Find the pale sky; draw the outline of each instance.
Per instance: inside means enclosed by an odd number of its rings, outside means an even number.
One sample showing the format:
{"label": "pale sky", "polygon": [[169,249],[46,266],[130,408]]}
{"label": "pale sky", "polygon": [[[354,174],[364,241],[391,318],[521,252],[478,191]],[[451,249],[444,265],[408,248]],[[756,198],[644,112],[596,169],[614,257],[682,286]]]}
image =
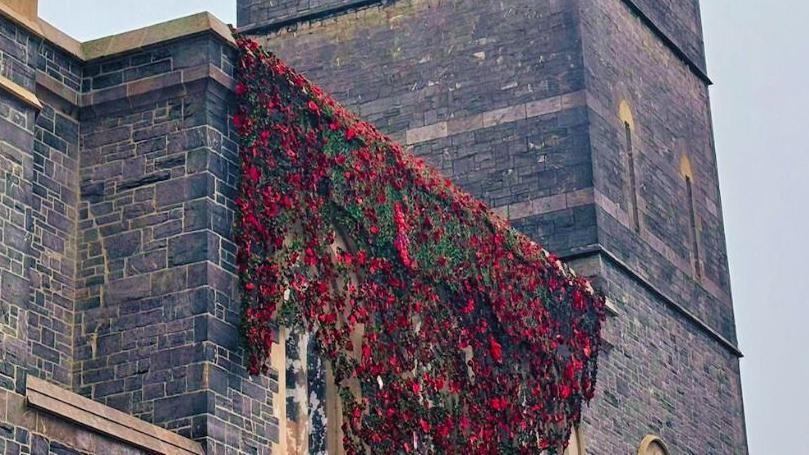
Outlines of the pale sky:
{"label": "pale sky", "polygon": [[[741,364],[750,452],[754,454],[780,453],[793,454],[807,453],[805,436],[809,430],[809,338],[809,279],[807,275],[809,258],[809,200],[809,111],[809,3],[804,0],[701,0],[710,75],[716,85],[711,88],[718,158],[737,322],[741,349],[746,355]],[[40,0],[40,15],[79,40],[86,40],[206,10],[210,11],[224,21],[235,24],[235,0]]]}

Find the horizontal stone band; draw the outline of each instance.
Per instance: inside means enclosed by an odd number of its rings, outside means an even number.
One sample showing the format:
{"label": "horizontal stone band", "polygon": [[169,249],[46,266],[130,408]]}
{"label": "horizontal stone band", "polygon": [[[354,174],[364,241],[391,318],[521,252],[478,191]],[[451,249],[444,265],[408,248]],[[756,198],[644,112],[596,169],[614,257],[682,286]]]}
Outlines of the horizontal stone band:
{"label": "horizontal stone band", "polygon": [[463,133],[551,114],[575,107],[584,106],[586,102],[586,92],[583,90],[489,111],[466,117],[452,119],[408,130],[405,135],[407,146]]}

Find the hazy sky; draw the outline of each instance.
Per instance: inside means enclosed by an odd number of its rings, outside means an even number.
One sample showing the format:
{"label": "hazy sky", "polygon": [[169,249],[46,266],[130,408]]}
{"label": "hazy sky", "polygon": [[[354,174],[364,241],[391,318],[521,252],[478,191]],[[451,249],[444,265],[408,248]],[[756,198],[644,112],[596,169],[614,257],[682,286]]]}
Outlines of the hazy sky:
{"label": "hazy sky", "polygon": [[[701,0],[710,74],[716,85],[711,90],[733,290],[741,349],[746,354],[742,368],[750,452],[754,454],[782,453],[795,454],[807,453],[805,436],[809,429],[809,287],[809,214],[809,138],[809,3],[804,0]],[[235,23],[235,0],[40,0],[40,15],[82,41],[208,9],[225,22]]]}
{"label": "hazy sky", "polygon": [[809,454],[805,437],[809,431],[809,283],[809,213],[809,85],[809,2],[802,0],[702,0],[703,17],[709,73],[716,85],[712,89],[712,105],[737,325],[743,353],[742,372],[750,451],[754,454]]}

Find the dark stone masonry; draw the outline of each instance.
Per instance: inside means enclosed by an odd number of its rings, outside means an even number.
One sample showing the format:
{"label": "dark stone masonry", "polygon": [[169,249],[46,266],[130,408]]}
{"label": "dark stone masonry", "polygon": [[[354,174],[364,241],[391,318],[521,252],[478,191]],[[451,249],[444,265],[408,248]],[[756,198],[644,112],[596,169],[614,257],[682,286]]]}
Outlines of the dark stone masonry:
{"label": "dark stone masonry", "polygon": [[[278,436],[278,420],[273,413],[271,399],[278,386],[273,377],[249,378],[239,348],[240,304],[233,291],[235,247],[230,239],[238,171],[236,144],[228,123],[235,47],[227,27],[205,13],[140,31],[79,45],[42,22],[21,21],[15,11],[4,5],[0,22],[0,67],[6,82],[0,95],[0,168],[2,175],[0,270],[0,389],[14,401],[26,393],[26,375],[37,376],[106,405],[200,442],[207,453],[266,453]],[[27,425],[23,414],[0,405],[0,453],[40,453],[42,428]],[[87,449],[86,438],[64,440],[79,452],[114,453]],[[11,88],[37,95],[29,103]],[[50,453],[74,453],[59,449],[51,442]]]}
{"label": "dark stone masonry", "polygon": [[[328,2],[316,9],[301,2],[240,1],[239,25],[359,114],[405,144],[512,221],[514,225],[566,259],[607,291],[615,310],[604,336],[609,346],[601,362],[597,398],[586,412],[581,432],[587,454],[634,454],[646,434],[660,435],[673,453],[734,454],[747,452],[737,349],[708,95],[698,1],[666,2],[639,0],[512,0],[505,2],[403,0],[391,2]],[[299,12],[303,20],[294,25],[274,15],[283,4]]]}
{"label": "dark stone masonry", "polygon": [[[579,441],[587,454],[635,454],[646,435],[658,435],[672,454],[747,454],[737,347],[698,1],[604,0],[238,0],[238,26],[383,131],[402,142],[603,288],[611,301],[596,398],[585,412]],[[0,0],[0,454],[151,453],[280,453],[289,416],[279,415],[279,404],[292,395],[283,371],[252,379],[245,370],[238,329],[240,315],[231,232],[239,167],[235,133],[230,128],[235,48],[228,27],[206,13],[81,44],[36,17],[36,2]],[[99,409],[57,406],[33,410],[29,375],[99,403]],[[117,409],[143,423],[93,425],[75,417],[77,412],[112,413]],[[171,444],[172,450],[155,449],[152,437]],[[178,434],[178,440],[157,431],[159,427]]]}

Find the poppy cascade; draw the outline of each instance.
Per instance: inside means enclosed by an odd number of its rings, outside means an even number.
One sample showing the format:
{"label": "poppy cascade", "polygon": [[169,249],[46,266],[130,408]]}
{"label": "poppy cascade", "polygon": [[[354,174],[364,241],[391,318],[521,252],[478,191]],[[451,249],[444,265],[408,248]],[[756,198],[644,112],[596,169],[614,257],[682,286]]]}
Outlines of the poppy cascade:
{"label": "poppy cascade", "polygon": [[243,327],[251,374],[266,372],[278,325],[313,332],[319,351],[331,366],[342,403],[344,447],[347,453],[408,453],[552,453],[564,447],[573,425],[580,420],[582,403],[593,397],[605,299],[552,255],[494,215],[484,206],[365,122],[360,121],[322,91],[251,40],[241,39],[236,88],[238,107],[231,121],[240,135],[241,179],[236,228],[237,260],[244,307]]}

